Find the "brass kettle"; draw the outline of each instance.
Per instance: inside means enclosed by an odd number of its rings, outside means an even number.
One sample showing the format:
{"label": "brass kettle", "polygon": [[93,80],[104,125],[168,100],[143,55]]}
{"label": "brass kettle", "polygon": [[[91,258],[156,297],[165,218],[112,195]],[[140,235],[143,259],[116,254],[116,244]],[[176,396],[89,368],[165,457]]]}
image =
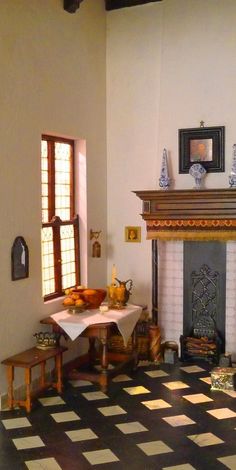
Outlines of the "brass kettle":
{"label": "brass kettle", "polygon": [[121,281],[117,278],[114,279],[118,282],[119,286],[123,286],[125,288],[124,299],[124,305],[126,305],[128,303],[130,295],[131,295],[131,290],[133,286],[133,281],[130,279],[129,279],[125,281]]}

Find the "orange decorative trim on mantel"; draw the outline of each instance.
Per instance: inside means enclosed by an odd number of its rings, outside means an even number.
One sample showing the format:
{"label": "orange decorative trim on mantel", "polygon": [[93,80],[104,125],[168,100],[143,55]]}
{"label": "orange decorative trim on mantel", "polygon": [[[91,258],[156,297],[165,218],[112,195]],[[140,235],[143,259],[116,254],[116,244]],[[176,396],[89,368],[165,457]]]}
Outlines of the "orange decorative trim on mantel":
{"label": "orange decorative trim on mantel", "polygon": [[214,190],[188,190],[146,191],[134,191],[137,196],[143,201],[143,209],[142,218],[146,221],[147,231],[147,239],[178,240],[236,240],[236,190],[227,189]]}

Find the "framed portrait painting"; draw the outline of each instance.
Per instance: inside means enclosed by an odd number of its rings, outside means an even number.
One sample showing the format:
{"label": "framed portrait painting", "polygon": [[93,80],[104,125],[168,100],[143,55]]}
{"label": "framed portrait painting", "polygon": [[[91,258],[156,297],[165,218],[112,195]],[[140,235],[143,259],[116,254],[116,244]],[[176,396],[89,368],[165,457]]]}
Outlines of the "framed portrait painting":
{"label": "framed portrait painting", "polygon": [[225,130],[224,125],[220,127],[205,127],[185,129],[179,129],[179,173],[188,173],[191,166],[195,163],[201,163],[208,172],[223,172],[225,168],[225,157],[224,153],[225,139]]}
{"label": "framed portrait painting", "polygon": [[141,242],[141,227],[139,226],[126,226],[125,229],[125,241],[128,242]]}

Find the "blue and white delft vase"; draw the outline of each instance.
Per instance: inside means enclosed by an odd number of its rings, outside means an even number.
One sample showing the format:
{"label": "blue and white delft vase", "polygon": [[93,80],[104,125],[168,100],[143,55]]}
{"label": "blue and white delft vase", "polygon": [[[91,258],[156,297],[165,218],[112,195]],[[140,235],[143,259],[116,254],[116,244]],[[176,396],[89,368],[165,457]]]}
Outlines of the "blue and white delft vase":
{"label": "blue and white delft vase", "polygon": [[202,181],[206,174],[206,169],[199,163],[195,163],[197,164],[194,164],[190,167],[189,174],[194,177],[195,183],[195,189],[200,189],[201,187]]}
{"label": "blue and white delft vase", "polygon": [[229,178],[229,184],[231,188],[236,188],[236,144],[234,144],[233,147],[232,163],[231,172]]}
{"label": "blue and white delft vase", "polygon": [[168,189],[170,185],[170,178],[168,174],[167,155],[167,151],[165,148],[163,151],[162,162],[161,171],[161,175],[159,179],[159,186],[163,189]]}

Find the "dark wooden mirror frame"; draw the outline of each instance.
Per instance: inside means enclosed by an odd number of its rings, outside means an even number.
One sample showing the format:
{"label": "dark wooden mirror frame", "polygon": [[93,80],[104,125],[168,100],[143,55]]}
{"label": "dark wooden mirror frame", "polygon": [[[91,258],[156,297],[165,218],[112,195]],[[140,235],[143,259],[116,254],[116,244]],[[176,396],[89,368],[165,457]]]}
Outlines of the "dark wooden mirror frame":
{"label": "dark wooden mirror frame", "polygon": [[[188,173],[191,166],[195,163],[199,163],[203,165],[207,172],[224,172],[225,168],[225,149],[224,151],[225,143],[225,129],[224,125],[219,127],[204,127],[184,129],[179,129],[178,133],[179,139],[179,173]],[[206,160],[200,158],[195,160],[191,159],[190,147],[191,141],[199,141],[208,139],[212,141],[211,145],[212,147],[212,159]]]}
{"label": "dark wooden mirror frame", "polygon": [[16,237],[12,246],[11,253],[11,271],[12,279],[13,281],[26,278],[29,277],[29,254],[27,245],[23,237],[21,236],[17,236],[19,237]]}

